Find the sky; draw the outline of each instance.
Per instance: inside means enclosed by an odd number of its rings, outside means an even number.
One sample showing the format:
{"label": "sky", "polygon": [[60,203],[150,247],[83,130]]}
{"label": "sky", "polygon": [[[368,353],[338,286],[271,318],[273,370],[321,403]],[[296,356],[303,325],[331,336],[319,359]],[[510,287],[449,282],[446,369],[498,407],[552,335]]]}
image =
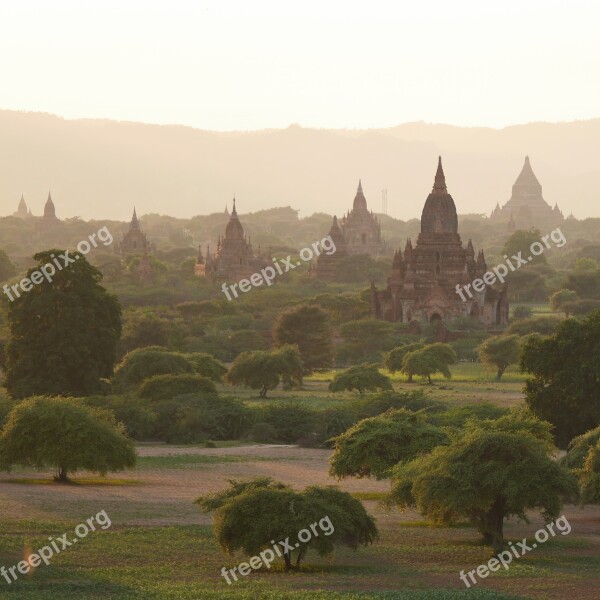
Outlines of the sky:
{"label": "sky", "polygon": [[367,2],[258,0],[138,1],[0,0],[0,108],[54,113],[67,118],[104,118],[163,124],[181,124],[203,129],[228,131],[286,127],[293,123],[316,128],[358,128],[385,127],[413,121],[497,127],[533,121],[564,121],[600,117],[600,45],[598,38],[600,4],[597,0],[484,2],[478,1]]}

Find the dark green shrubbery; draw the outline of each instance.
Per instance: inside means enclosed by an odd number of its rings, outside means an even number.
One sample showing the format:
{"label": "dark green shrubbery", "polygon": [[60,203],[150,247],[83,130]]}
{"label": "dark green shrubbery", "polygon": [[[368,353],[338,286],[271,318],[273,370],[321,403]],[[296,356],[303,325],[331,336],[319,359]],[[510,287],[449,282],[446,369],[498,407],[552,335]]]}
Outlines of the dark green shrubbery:
{"label": "dark green shrubbery", "polygon": [[164,400],[168,400],[175,397],[188,394],[197,394],[209,396],[217,396],[217,391],[214,383],[209,379],[200,375],[192,374],[180,374],[176,375],[157,375],[145,380],[141,385],[139,389],[139,395],[142,399],[154,402]]}

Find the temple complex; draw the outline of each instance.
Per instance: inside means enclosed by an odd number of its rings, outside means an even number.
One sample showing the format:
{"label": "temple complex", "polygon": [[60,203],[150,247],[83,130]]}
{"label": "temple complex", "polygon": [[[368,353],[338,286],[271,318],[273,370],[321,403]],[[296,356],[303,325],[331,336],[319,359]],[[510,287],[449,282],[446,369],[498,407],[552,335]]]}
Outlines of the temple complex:
{"label": "temple complex", "polygon": [[533,227],[545,229],[556,225],[563,221],[564,217],[557,204],[552,208],[544,199],[542,193],[542,187],[532,169],[529,157],[526,155],[522,170],[512,187],[512,194],[510,200],[501,208],[498,203],[490,216],[491,221],[506,223],[509,231],[517,229],[529,229]]}
{"label": "temple complex", "polygon": [[123,257],[138,255],[140,256],[147,252],[151,249],[146,235],[142,230],[134,207],[133,215],[129,227],[128,231],[124,234],[123,239],[117,247],[118,250]]}
{"label": "temple complex", "polygon": [[406,243],[403,255],[399,248],[394,255],[391,273],[386,290],[378,291],[372,283],[370,300],[372,316],[389,321],[409,323],[414,320],[429,322],[471,316],[490,327],[507,325],[508,319],[508,303],[506,286],[499,290],[486,285],[481,293],[472,291],[472,296],[465,295],[465,302],[457,293],[457,286],[463,286],[482,276],[488,270],[482,249],[476,255],[471,240],[464,249],[458,230],[458,219],[454,201],[447,189],[440,156],[432,191],[427,198],[422,212],[420,233],[414,248],[410,238]]}

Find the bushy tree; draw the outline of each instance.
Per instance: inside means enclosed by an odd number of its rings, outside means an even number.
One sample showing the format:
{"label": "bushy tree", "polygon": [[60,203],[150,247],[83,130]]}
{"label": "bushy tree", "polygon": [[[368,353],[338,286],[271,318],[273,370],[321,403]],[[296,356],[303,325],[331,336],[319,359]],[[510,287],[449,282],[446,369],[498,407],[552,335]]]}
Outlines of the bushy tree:
{"label": "bushy tree", "polygon": [[392,373],[402,370],[404,358],[407,353],[419,350],[425,347],[425,343],[416,342],[414,343],[406,344],[395,347],[386,354],[384,363],[386,368]]}
{"label": "bushy tree", "polygon": [[566,317],[569,318],[569,304],[578,300],[578,296],[575,291],[567,289],[560,289],[550,296],[549,303],[553,311],[563,311]]}
{"label": "bushy tree", "polygon": [[134,350],[128,353],[118,365],[113,378],[113,386],[116,391],[125,391],[137,388],[144,380],[156,375],[194,374],[195,370],[195,365],[182,354],[177,352],[172,352],[162,347],[152,346]]}
{"label": "bushy tree", "polygon": [[56,481],[68,482],[68,474],[80,470],[86,470],[102,474],[134,467],[136,458],[134,445],[126,436],[122,424],[117,424],[111,411],[87,407],[73,399],[61,398],[33,397],[18,404],[12,411],[0,436],[0,468],[9,469],[16,464],[38,468],[53,467],[57,470]]}
{"label": "bushy tree", "polygon": [[[214,513],[214,529],[218,542],[226,553],[231,554],[239,550],[250,556],[258,555],[272,545],[271,539],[277,542],[290,539],[294,550],[281,548],[286,570],[299,569],[308,549],[312,549],[322,556],[330,554],[337,545],[344,545],[353,549],[373,543],[378,534],[374,520],[368,514],[361,503],[349,494],[331,486],[325,487],[311,486],[301,492],[297,492],[285,485],[265,478],[245,482],[232,481],[229,489],[219,493],[206,495],[195,500],[202,510]],[[309,541],[294,546],[299,532],[312,524],[316,525]],[[316,524],[323,524],[320,531]]]}
{"label": "bushy tree", "polygon": [[[518,230],[511,234],[506,241],[502,250],[502,254],[511,257],[518,254],[520,252],[523,259],[527,260],[531,254],[530,249],[531,245],[535,242],[539,242],[541,237],[541,232],[537,229],[532,228],[528,230]],[[532,257],[530,264],[546,264],[547,260],[543,253]]]}
{"label": "bushy tree", "polygon": [[206,377],[200,375],[184,373],[175,375],[156,375],[144,380],[139,389],[139,395],[141,398],[155,402],[163,400],[168,400],[177,396],[191,394],[215,396],[217,392],[214,382]]}
{"label": "bushy tree", "polygon": [[448,436],[443,430],[428,423],[424,415],[404,409],[393,409],[379,416],[361,420],[345,432],[333,439],[334,451],[330,461],[330,474],[337,478],[354,477],[372,477],[381,479],[390,477],[390,469],[398,463],[412,460],[431,451],[436,446],[448,442]]}
{"label": "bushy tree", "polygon": [[564,449],[573,438],[584,433],[600,424],[600,396],[598,392],[598,382],[600,378],[600,311],[596,311],[582,321],[571,319],[563,321],[554,335],[548,337],[532,336],[524,344],[521,361],[521,367],[531,375],[526,382],[526,403],[537,416],[548,421],[554,425],[557,444]]}
{"label": "bushy tree", "polygon": [[260,389],[260,397],[266,397],[268,391],[276,388],[282,380],[286,386],[301,386],[303,369],[300,353],[296,346],[286,345],[275,350],[269,351],[254,351],[241,353],[235,360],[226,376],[228,383],[244,385],[253,389]]}
{"label": "bushy tree", "polygon": [[299,305],[280,314],[276,322],[274,330],[274,338],[277,346],[294,345],[298,346],[305,374],[306,373],[332,366],[333,354],[332,335],[329,314],[317,305]]}
{"label": "bushy tree", "polygon": [[487,339],[481,345],[478,350],[480,361],[493,366],[497,369],[496,379],[500,380],[504,372],[509,365],[518,363],[520,356],[520,344],[518,335],[513,334],[511,335],[495,336]]}
{"label": "bushy tree", "polygon": [[445,378],[451,378],[451,373],[448,367],[452,364],[456,363],[456,354],[453,348],[449,344],[439,343],[435,343],[426,346],[422,349],[413,351],[406,354],[403,360],[402,371],[409,376],[409,382],[413,381],[411,376],[416,375],[428,378],[429,385],[432,383],[431,376],[439,371]]}
{"label": "bushy tree", "polygon": [[[12,397],[21,398],[36,395],[64,395],[83,396],[98,393],[102,388],[101,379],[111,377],[116,356],[116,347],[121,331],[121,308],[118,300],[100,285],[102,274],[77,251],[68,255],[73,262],[56,271],[50,282],[46,278],[9,304],[8,313],[10,340],[6,348],[5,386]],[[35,254],[36,267],[29,269],[27,276],[47,264],[53,264],[53,258],[65,254],[63,250],[56,249]]]}
{"label": "bushy tree", "polygon": [[581,469],[590,450],[593,447],[600,441],[600,426],[586,432],[572,439],[569,444],[567,453],[561,460],[562,464],[570,469]]}
{"label": "bushy tree", "polygon": [[394,345],[393,330],[393,324],[377,319],[363,319],[344,323],[339,330],[344,342],[338,346],[336,353],[339,362],[352,364],[357,362],[376,361],[380,360],[382,352],[389,350]]}
{"label": "bushy tree", "polygon": [[221,362],[216,359],[211,355],[206,353],[195,352],[184,354],[185,358],[193,364],[197,374],[210,379],[216,382],[221,382],[223,377],[227,372],[227,367]]}
{"label": "bushy tree", "polygon": [[541,335],[550,335],[556,331],[561,322],[560,318],[553,316],[543,316],[543,315],[521,320],[511,323],[506,333],[512,334],[516,334],[520,336],[525,336],[533,333],[537,333]]}
{"label": "bushy tree", "polygon": [[547,522],[559,516],[563,501],[576,499],[578,492],[577,481],[571,474],[552,459],[548,424],[537,425],[532,432],[530,418],[513,414],[497,421],[470,422],[464,431],[451,436],[450,444],[437,446],[428,454],[407,463],[402,463],[393,469],[393,486],[389,503],[418,509],[423,515],[437,523],[448,524],[463,519],[471,521],[497,553],[504,547],[503,525],[506,518],[513,515],[527,522],[526,511],[539,509]]}
{"label": "bushy tree", "polygon": [[336,374],[329,386],[329,390],[333,392],[357,390],[362,396],[365,391],[386,390],[392,390],[393,388],[390,379],[379,372],[377,365],[358,365],[344,370]]}
{"label": "bushy tree", "polygon": [[581,488],[581,499],[584,504],[600,504],[600,441],[590,448],[586,457],[582,468],[578,472]]}

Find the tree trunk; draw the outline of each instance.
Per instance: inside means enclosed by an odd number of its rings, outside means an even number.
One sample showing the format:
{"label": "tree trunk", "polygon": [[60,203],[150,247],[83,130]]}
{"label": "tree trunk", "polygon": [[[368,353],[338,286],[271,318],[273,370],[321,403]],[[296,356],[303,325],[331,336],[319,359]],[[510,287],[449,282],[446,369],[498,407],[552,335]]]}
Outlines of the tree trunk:
{"label": "tree trunk", "polygon": [[508,365],[505,365],[498,367],[498,369],[496,377],[497,380],[500,381],[502,376]]}
{"label": "tree trunk", "polygon": [[290,554],[286,552],[283,556],[284,558],[285,566],[285,570],[288,571],[292,570],[293,567]]}
{"label": "tree trunk", "polygon": [[486,543],[491,543],[496,554],[502,551],[504,547],[504,541],[503,528],[505,512],[504,508],[505,502],[503,498],[499,498],[494,504],[490,510],[483,516],[481,529]]}
{"label": "tree trunk", "polygon": [[428,376],[428,383],[431,384],[432,384],[431,376],[429,374]]}
{"label": "tree trunk", "polygon": [[296,569],[300,570],[300,564],[306,552],[306,548],[301,548],[298,553],[298,555],[296,561]]}
{"label": "tree trunk", "polygon": [[265,398],[266,398],[267,393],[268,389],[266,385],[264,385],[260,392],[260,397]]}
{"label": "tree trunk", "polygon": [[414,374],[410,373],[409,372],[408,377],[407,383],[413,383],[413,375]]}
{"label": "tree trunk", "polygon": [[59,466],[58,469],[58,474],[55,478],[55,482],[56,481],[60,483],[68,483],[69,479],[67,475],[67,470],[63,467]]}

